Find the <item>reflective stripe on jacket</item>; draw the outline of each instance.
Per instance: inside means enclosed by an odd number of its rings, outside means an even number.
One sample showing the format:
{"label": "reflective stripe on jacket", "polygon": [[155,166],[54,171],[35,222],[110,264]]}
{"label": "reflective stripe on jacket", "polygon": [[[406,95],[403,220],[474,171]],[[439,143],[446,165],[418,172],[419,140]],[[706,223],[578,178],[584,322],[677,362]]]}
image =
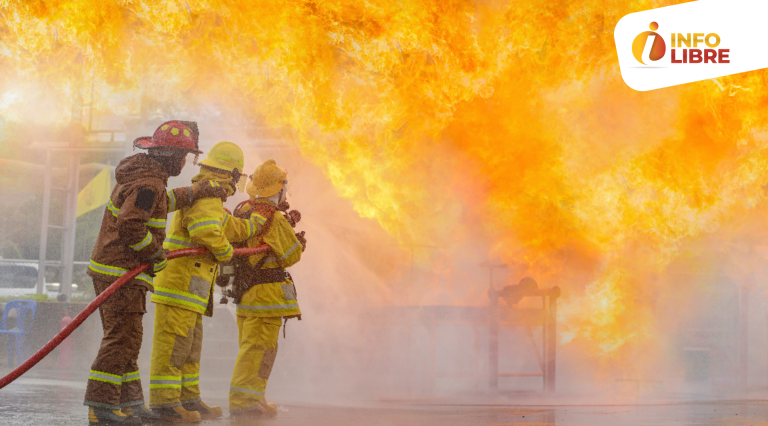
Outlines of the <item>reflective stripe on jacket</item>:
{"label": "reflective stripe on jacket", "polygon": [[[148,221],[144,222],[144,225],[155,228],[165,229],[167,224],[167,218],[150,218]],[[111,199],[107,203],[106,209],[110,211],[115,218],[117,218],[120,211],[113,203]],[[167,190],[166,195],[168,202],[168,212],[172,212],[170,201],[174,190]],[[173,199],[173,207],[175,208],[176,204],[174,196]]]}
{"label": "reflective stripe on jacket", "polygon": [[[94,261],[90,259],[89,270],[100,274],[117,278],[123,275],[129,271],[128,269],[112,266],[104,265]],[[150,285],[154,284],[153,283],[153,279],[148,275],[144,273],[140,273],[135,279],[140,280]]]}
{"label": "reflective stripe on jacket", "polygon": [[[237,307],[237,315],[263,317],[283,317],[302,315],[298,304],[294,284],[290,279],[280,282],[255,285],[245,293]],[[271,247],[271,253],[254,255],[249,258],[252,265],[257,264],[263,256],[268,256],[262,268],[267,269],[279,267],[288,268],[301,260],[302,247],[296,236],[293,228],[280,212],[275,212],[271,224],[265,235],[257,235],[248,239],[248,247],[254,247],[266,243]],[[263,225],[269,219],[253,212],[251,216],[259,225]],[[255,200],[256,203],[264,203],[275,206],[267,200]]]}

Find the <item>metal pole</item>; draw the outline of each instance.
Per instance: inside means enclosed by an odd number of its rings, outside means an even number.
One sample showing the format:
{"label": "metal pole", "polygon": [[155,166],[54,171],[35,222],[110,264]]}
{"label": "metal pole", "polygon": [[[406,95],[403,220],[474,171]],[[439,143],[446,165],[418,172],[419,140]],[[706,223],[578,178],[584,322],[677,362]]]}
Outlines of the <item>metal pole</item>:
{"label": "metal pole", "polygon": [[413,356],[412,339],[413,341],[412,331],[412,327],[410,324],[406,326],[407,349],[406,364],[406,375],[407,395],[410,399],[412,395],[412,379],[414,375]]}
{"label": "metal pole", "polygon": [[500,295],[494,287],[493,274],[495,268],[508,268],[507,264],[495,264],[489,261],[485,261],[480,266],[489,268],[490,280],[488,292],[489,300],[488,318],[489,320],[489,358],[488,369],[489,389],[493,391],[498,389],[498,377],[499,349],[498,345],[499,331],[499,309],[498,300]]}
{"label": "metal pole", "polygon": [[428,325],[429,347],[429,364],[428,368],[429,384],[429,392],[430,396],[434,396],[436,389],[436,335],[435,316],[433,311],[429,316],[428,321],[429,321]]}
{"label": "metal pole", "polygon": [[739,386],[742,391],[746,391],[748,384],[748,322],[749,298],[750,288],[747,286],[741,286],[741,292],[738,339],[739,341],[739,363],[738,374]]}
{"label": "metal pole", "polygon": [[556,354],[557,332],[557,300],[560,294],[560,287],[553,287],[548,297],[548,308],[545,312],[546,317],[545,324],[545,336],[544,341],[545,345],[545,391],[548,393],[554,393],[556,390]]}
{"label": "metal pole", "polygon": [[489,373],[489,390],[498,390],[498,364],[499,360],[498,347],[498,336],[499,332],[498,313],[498,297],[491,297],[489,309]]}
{"label": "metal pole", "polygon": [[65,224],[62,259],[63,269],[59,291],[60,295],[64,294],[67,302],[71,300],[71,291],[75,245],[76,224],[77,216],[77,202],[79,178],[79,153],[73,151],[70,155],[69,163],[67,193],[67,208],[65,212]]}
{"label": "metal pole", "polygon": [[498,311],[498,301],[499,297],[493,285],[493,273],[494,267],[490,265],[490,283],[488,292],[489,300],[489,361],[488,365],[489,383],[489,389],[493,391],[498,389],[498,364],[499,360],[498,351],[498,336],[499,332]]}
{"label": "metal pole", "polygon": [[47,242],[49,222],[50,200],[51,191],[52,159],[52,154],[50,150],[46,150],[46,165],[44,171],[44,184],[43,199],[40,240],[38,278],[36,292],[38,294],[43,294],[44,290],[47,247]]}
{"label": "metal pole", "polygon": [[[549,297],[545,295],[542,298],[542,312],[543,316],[542,321],[542,341],[543,361],[541,365],[543,376],[543,391],[547,393],[549,385],[549,345],[548,338],[550,330],[549,303],[548,304]],[[535,342],[533,342],[533,346],[536,347]]]}

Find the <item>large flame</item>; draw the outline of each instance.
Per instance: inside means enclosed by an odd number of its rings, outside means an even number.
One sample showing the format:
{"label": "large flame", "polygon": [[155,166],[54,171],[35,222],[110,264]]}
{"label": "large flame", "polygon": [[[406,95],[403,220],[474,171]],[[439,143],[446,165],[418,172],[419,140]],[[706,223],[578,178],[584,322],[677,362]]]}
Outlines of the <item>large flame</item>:
{"label": "large flame", "polygon": [[[762,71],[642,94],[626,88],[619,76],[612,31],[619,18],[628,13],[676,3],[664,1],[510,1],[376,0],[372,1],[96,0],[0,0],[0,116],[6,120],[67,122],[84,104],[122,115],[171,106],[178,109],[210,103],[242,117],[255,116],[290,135],[305,155],[320,165],[343,197],[350,198],[361,216],[373,218],[403,242],[451,246],[475,237],[492,242],[491,254],[558,282],[570,292],[561,311],[566,340],[587,339],[599,353],[611,353],[630,341],[640,341],[654,334],[647,293],[649,272],[663,269],[685,239],[713,231],[763,202],[767,165],[764,107],[768,98]],[[586,286],[574,285],[576,270],[586,270]]]}

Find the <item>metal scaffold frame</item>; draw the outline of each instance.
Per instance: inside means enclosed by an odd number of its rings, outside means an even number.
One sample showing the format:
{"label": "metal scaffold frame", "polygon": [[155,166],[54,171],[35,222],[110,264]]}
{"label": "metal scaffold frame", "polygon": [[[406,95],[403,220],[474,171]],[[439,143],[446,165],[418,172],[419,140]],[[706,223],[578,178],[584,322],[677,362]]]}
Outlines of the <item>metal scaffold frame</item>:
{"label": "metal scaffold frame", "polygon": [[[85,152],[123,152],[125,147],[73,147],[68,144],[54,142],[52,143],[33,143],[31,148],[44,150],[46,159],[44,181],[40,242],[37,293],[41,295],[44,291],[48,233],[48,229],[61,229],[63,233],[62,244],[62,257],[61,261],[62,273],[59,289],[60,294],[64,295],[66,301],[71,300],[72,281],[75,251],[77,212],[77,202],[79,190],[79,175],[81,171],[95,166],[106,167],[106,165],[98,165],[90,164],[80,167],[80,155]],[[66,187],[54,187],[52,183],[52,158],[55,153],[63,153],[68,154],[67,181]],[[50,220],[50,205],[51,193],[54,189],[66,193],[66,199],[63,225],[51,225]]]}
{"label": "metal scaffold frame", "polygon": [[[0,164],[5,164],[10,166],[34,169],[42,171],[44,180],[40,232],[39,259],[35,260],[15,259],[2,259],[0,263],[38,263],[38,273],[36,289],[36,294],[43,294],[45,290],[45,275],[47,266],[59,267],[63,268],[59,290],[60,294],[64,294],[68,302],[71,298],[73,268],[75,264],[84,265],[88,262],[74,262],[76,237],[77,205],[80,172],[91,169],[102,169],[108,165],[98,163],[80,164],[81,154],[87,152],[97,152],[102,153],[111,152],[122,153],[126,151],[122,142],[117,146],[113,144],[109,146],[83,147],[73,146],[68,142],[33,142],[30,148],[44,152],[45,164],[30,163],[7,159],[0,159]],[[59,225],[50,223],[50,215],[52,191],[61,191],[66,197],[63,223]],[[49,229],[62,230],[62,257],[59,262],[47,260],[47,256]],[[59,168],[53,167],[54,155],[60,153],[67,154],[67,168]],[[62,187],[53,185],[53,173],[66,171],[66,186]],[[100,130],[89,133],[114,133],[116,132]]]}

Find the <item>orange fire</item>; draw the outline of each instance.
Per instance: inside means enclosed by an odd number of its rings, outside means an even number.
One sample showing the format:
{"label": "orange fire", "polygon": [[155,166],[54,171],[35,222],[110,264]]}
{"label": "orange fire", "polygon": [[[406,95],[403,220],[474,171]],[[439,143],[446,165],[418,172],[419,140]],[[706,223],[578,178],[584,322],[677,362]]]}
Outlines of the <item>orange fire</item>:
{"label": "orange fire", "polygon": [[586,339],[601,354],[610,354],[630,342],[641,342],[654,334],[651,304],[643,295],[654,289],[647,274],[663,270],[685,240],[713,232],[764,202],[763,186],[768,180],[765,72],[759,71],[644,94],[625,87],[619,75],[612,30],[619,18],[628,13],[676,3],[663,1],[397,1],[266,1],[190,0],[186,1],[0,0],[0,117],[7,120],[68,121],[73,110],[92,101],[97,109],[127,116],[170,105],[178,110],[210,103],[229,112],[258,118],[282,131],[322,168],[342,196],[351,200],[360,216],[373,218],[404,244],[431,244],[456,251],[459,244],[482,241],[493,255],[566,290],[560,317],[565,340]]}

